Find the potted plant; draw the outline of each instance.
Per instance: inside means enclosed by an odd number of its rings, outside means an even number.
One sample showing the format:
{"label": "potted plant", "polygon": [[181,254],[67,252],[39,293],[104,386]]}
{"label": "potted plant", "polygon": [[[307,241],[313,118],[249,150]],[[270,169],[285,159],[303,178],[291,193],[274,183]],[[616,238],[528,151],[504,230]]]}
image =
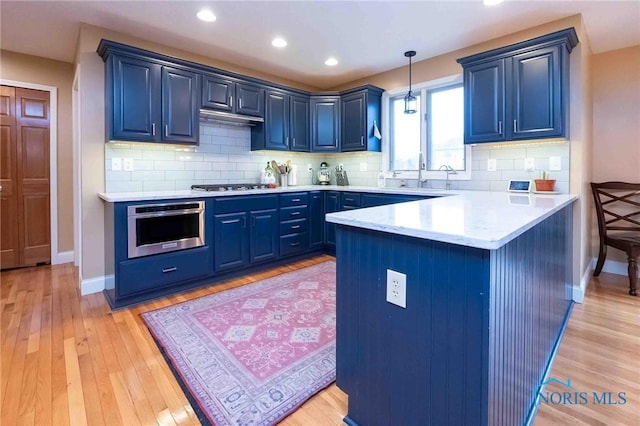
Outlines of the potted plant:
{"label": "potted plant", "polygon": [[544,191],[553,192],[555,185],[555,179],[549,179],[549,173],[546,171],[542,171],[541,179],[535,179],[536,191]]}

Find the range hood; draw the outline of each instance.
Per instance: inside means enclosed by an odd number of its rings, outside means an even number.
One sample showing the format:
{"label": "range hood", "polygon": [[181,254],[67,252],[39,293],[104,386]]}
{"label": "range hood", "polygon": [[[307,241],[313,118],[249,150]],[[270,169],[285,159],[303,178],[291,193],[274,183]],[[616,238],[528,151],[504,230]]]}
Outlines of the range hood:
{"label": "range hood", "polygon": [[256,117],[212,110],[204,109],[199,109],[200,117],[200,121],[220,123],[241,126],[254,126],[259,123],[263,123],[264,119],[260,117]]}

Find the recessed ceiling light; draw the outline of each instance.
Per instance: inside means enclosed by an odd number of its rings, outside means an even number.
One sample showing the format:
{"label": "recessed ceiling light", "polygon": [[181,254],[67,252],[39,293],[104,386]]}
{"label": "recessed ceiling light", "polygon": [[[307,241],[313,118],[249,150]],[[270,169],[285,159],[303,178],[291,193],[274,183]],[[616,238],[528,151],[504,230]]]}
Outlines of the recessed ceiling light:
{"label": "recessed ceiling light", "polygon": [[483,0],[484,5],[487,6],[491,6],[499,4],[503,2],[505,0]]}
{"label": "recessed ceiling light", "polygon": [[287,41],[281,37],[277,37],[272,40],[272,45],[275,47],[282,48],[287,46]]}
{"label": "recessed ceiling light", "polygon": [[324,63],[325,65],[330,66],[334,66],[338,64],[338,60],[336,58],[330,57]]}
{"label": "recessed ceiling light", "polygon": [[197,17],[201,20],[202,20],[206,22],[213,22],[217,19],[216,18],[215,14],[210,10],[206,9],[201,9],[201,10],[197,12]]}

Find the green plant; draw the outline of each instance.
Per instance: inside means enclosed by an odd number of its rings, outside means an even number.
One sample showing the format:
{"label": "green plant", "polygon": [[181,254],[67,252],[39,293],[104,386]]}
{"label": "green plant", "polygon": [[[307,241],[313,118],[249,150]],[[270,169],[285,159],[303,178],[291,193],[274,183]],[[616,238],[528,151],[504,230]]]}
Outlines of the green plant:
{"label": "green plant", "polygon": [[542,171],[542,175],[541,179],[544,180],[549,180],[550,176],[548,172],[546,171]]}

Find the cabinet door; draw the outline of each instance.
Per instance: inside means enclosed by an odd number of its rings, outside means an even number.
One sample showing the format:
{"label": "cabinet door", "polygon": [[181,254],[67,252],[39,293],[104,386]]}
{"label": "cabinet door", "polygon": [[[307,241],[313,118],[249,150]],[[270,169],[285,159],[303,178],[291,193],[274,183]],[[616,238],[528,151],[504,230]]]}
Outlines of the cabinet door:
{"label": "cabinet door", "polygon": [[318,191],[311,191],[309,199],[309,232],[310,246],[312,250],[322,248],[324,241],[324,226],[325,222],[324,217],[324,196],[322,192]]}
{"label": "cabinet door", "polygon": [[465,144],[500,141],[505,139],[505,64],[503,59],[476,65],[466,68],[464,73],[465,105]]}
{"label": "cabinet door", "polygon": [[289,150],[289,96],[281,92],[273,91],[267,91],[266,96],[265,127],[265,134],[266,138],[265,145],[265,149],[284,150]]}
{"label": "cabinet door", "polygon": [[512,61],[513,71],[513,139],[529,139],[560,136],[564,136],[563,121],[563,109],[560,64],[561,46],[553,46],[514,56]]}
{"label": "cabinet door", "polygon": [[236,83],[221,76],[205,74],[202,80],[202,107],[223,111],[232,112],[233,108],[233,102],[235,98],[235,93]]}
{"label": "cabinet door", "polygon": [[[325,212],[328,213],[339,211],[339,207],[340,203],[339,198],[339,193],[337,192],[331,191],[326,193],[325,198]],[[335,248],[335,229],[336,225],[325,221],[325,243],[330,247]]]}
{"label": "cabinet door", "polygon": [[166,67],[162,67],[162,109],[163,133],[162,140],[166,142],[185,143],[197,144],[199,139],[199,123],[198,100],[197,73]]}
{"label": "cabinet door", "polygon": [[342,134],[342,151],[355,151],[366,150],[365,138],[366,136],[366,94],[363,92],[346,96],[342,98],[341,112]]}
{"label": "cabinet door", "polygon": [[246,83],[237,83],[236,88],[237,101],[235,107],[235,112],[248,115],[264,117],[264,88],[254,84]]}
{"label": "cabinet door", "polygon": [[254,211],[250,212],[250,262],[254,263],[267,260],[276,259],[278,256],[278,234],[277,232],[279,224],[278,215],[276,209],[270,209],[268,210]]}
{"label": "cabinet door", "polygon": [[295,151],[306,152],[310,152],[310,103],[308,97],[294,96],[290,96],[290,150]]}
{"label": "cabinet door", "polygon": [[319,151],[328,152],[338,152],[340,148],[339,139],[339,109],[340,105],[338,97],[311,99],[312,119],[312,151],[319,152]]}
{"label": "cabinet door", "polygon": [[247,216],[246,212],[237,213],[219,214],[214,216],[214,264],[216,272],[242,267],[248,263],[249,254],[247,224]]}
{"label": "cabinet door", "polygon": [[[160,65],[145,61],[126,57],[111,56],[112,66],[107,81],[107,90],[111,92],[107,99],[107,103],[112,102],[112,114],[109,126],[109,138],[113,140],[154,141],[160,141],[160,117],[159,113],[160,77]],[[106,105],[108,112],[111,106]]]}

